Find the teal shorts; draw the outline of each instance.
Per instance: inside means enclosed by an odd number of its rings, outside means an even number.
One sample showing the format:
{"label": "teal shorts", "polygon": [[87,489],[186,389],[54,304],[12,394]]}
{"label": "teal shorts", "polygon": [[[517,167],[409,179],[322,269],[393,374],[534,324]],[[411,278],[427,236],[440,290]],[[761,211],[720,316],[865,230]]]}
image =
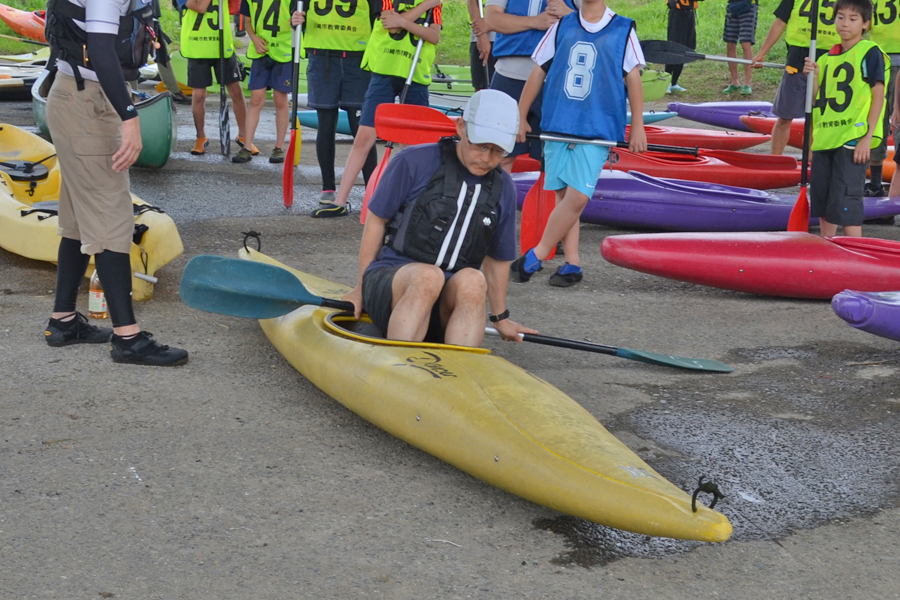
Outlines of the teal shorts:
{"label": "teal shorts", "polygon": [[607,160],[609,151],[607,147],[585,144],[570,144],[566,142],[545,141],[543,150],[545,161],[545,175],[544,190],[558,190],[567,187],[571,187],[591,198],[604,165]]}

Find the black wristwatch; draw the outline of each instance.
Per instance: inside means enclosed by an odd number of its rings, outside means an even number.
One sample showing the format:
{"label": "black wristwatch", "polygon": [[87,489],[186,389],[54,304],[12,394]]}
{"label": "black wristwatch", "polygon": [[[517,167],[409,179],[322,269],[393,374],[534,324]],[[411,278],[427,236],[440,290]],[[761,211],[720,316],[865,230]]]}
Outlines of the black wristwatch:
{"label": "black wristwatch", "polygon": [[497,315],[489,314],[489,318],[490,322],[495,323],[503,320],[508,318],[510,314],[508,309]]}

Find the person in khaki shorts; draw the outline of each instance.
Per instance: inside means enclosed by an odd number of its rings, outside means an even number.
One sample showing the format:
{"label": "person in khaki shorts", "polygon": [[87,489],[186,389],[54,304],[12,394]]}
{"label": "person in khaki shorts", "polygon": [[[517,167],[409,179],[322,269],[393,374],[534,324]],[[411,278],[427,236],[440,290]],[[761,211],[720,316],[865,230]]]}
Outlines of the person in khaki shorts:
{"label": "person in khaki shorts", "polygon": [[[130,254],[134,224],[128,170],[138,157],[142,146],[139,121],[125,77],[135,77],[133,60],[123,72],[123,62],[132,58],[117,55],[116,47],[124,42],[120,24],[130,25],[132,0],[92,0],[87,7],[87,0],[51,0],[47,9],[47,30],[50,46],[59,58],[46,109],[47,122],[56,146],[62,178],[58,213],[60,241],[54,309],[45,331],[45,339],[51,347],[80,343],[108,343],[114,362],[166,366],[187,363],[188,352],[160,344],[138,326],[132,307]],[[103,285],[114,329],[96,327],[76,310],[78,292],[92,255]],[[148,50],[142,46],[130,55],[145,58]]]}

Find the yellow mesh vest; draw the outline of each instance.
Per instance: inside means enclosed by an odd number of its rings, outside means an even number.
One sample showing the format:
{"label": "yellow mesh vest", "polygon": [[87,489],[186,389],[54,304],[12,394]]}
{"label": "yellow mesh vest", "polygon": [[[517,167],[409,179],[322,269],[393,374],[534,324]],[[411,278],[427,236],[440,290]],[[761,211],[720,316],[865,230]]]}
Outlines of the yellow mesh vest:
{"label": "yellow mesh vest", "polygon": [[[205,13],[201,14],[189,9],[184,9],[180,39],[182,55],[188,58],[219,58],[218,4],[219,0],[212,0]],[[228,59],[234,52],[232,36],[230,24],[225,23],[224,32],[224,57]],[[225,15],[228,19],[228,11],[226,10]]]}
{"label": "yellow mesh vest", "polygon": [[[377,74],[407,78],[419,39],[405,30],[392,34],[383,28],[379,19],[375,24],[362,61],[362,67]],[[428,86],[431,82],[431,70],[436,52],[435,45],[425,41],[414,74],[413,82]],[[420,4],[423,0],[414,0],[410,3],[395,3],[394,8],[398,12],[404,12]],[[421,25],[425,23],[426,11],[416,22]],[[391,9],[390,0],[384,0],[385,10]]]}
{"label": "yellow mesh vest", "polygon": [[[254,34],[267,42],[267,54],[274,60],[278,62],[290,62],[292,58],[292,29],[290,23],[290,0],[248,0],[251,16],[252,27]],[[255,59],[263,56],[256,51],[255,45],[251,42],[248,46],[247,51],[248,58]]]}
{"label": "yellow mesh vest", "polygon": [[325,50],[364,51],[372,31],[368,0],[312,0],[306,14],[306,30],[304,42],[305,47]]}
{"label": "yellow mesh vest", "polygon": [[871,25],[871,40],[879,45],[883,52],[891,54],[900,53],[900,22],[898,22],[898,11],[900,7],[896,0],[875,0]]}
{"label": "yellow mesh vest", "polygon": [[[786,36],[785,41],[791,46],[809,47],[811,38],[812,0],[794,0],[793,8],[786,27]],[[834,24],[835,0],[820,0],[818,13],[819,21],[817,32],[817,48],[828,48],[841,42],[840,38],[836,31]]]}

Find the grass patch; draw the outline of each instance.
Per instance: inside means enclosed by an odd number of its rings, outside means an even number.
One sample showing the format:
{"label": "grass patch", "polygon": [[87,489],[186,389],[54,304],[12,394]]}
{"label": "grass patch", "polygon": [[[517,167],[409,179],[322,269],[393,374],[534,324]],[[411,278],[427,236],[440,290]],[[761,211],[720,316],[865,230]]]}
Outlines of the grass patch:
{"label": "grass patch", "polygon": [[[446,0],[442,10],[443,20],[442,38],[437,50],[437,61],[442,64],[468,64],[469,33],[468,14],[464,0]],[[677,97],[682,100],[689,101],[725,100],[720,91],[731,81],[727,64],[709,61],[698,61],[686,65],[679,81],[689,91]],[[643,39],[665,39],[668,14],[665,2],[661,0],[613,0],[609,5],[619,13],[636,20],[639,37]],[[721,40],[727,0],[704,0],[697,9],[697,29],[698,51],[709,54],[725,54],[725,43]],[[755,70],[753,79],[754,99],[772,99],[782,72],[775,69]],[[162,26],[173,40],[172,49],[177,49],[180,32],[180,18],[169,0],[162,0],[163,8]],[[761,43],[774,19],[773,12],[779,0],[760,0],[759,25],[757,31],[757,43]],[[38,46],[0,38],[0,54],[24,53],[36,50]],[[16,6],[29,11],[45,8],[46,0],[17,0]],[[785,45],[779,42],[770,53],[768,61],[782,63],[785,59]],[[4,24],[0,23],[0,34],[16,35]],[[246,44],[246,38],[240,38],[241,43]]]}

